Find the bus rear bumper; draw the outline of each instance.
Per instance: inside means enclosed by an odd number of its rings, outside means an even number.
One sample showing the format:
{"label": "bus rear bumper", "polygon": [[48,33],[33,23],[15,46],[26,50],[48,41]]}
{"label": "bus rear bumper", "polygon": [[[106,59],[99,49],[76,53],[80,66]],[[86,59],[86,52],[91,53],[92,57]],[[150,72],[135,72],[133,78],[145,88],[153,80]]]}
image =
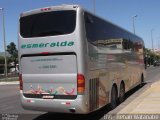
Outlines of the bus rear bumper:
{"label": "bus rear bumper", "polygon": [[89,113],[89,110],[86,108],[88,108],[85,102],[84,96],[82,95],[77,95],[77,98],[73,100],[57,99],[42,99],[32,98],[28,98],[24,97],[22,93],[20,93],[21,97],[21,103],[23,108],[25,109],[39,111],[51,112],[68,113],[70,113],[85,114]]}

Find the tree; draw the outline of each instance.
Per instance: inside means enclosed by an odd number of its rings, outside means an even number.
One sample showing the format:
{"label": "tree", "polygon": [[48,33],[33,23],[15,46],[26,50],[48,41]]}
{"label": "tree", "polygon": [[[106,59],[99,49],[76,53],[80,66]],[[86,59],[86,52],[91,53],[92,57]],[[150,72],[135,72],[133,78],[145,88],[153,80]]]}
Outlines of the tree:
{"label": "tree", "polygon": [[4,57],[2,56],[0,56],[0,64],[4,64]]}
{"label": "tree", "polygon": [[151,49],[145,48],[144,53],[145,53],[146,61],[147,59],[146,63],[150,65],[153,64],[154,64],[155,61],[159,61],[160,59],[160,55],[158,55],[153,51],[149,50]]}
{"label": "tree", "polygon": [[4,74],[4,61],[5,61],[3,56],[0,56],[0,74]]}
{"label": "tree", "polygon": [[7,46],[7,52],[11,55],[9,59],[9,61],[14,63],[15,70],[16,72],[16,65],[18,62],[18,51],[14,42],[12,42],[8,45]]}

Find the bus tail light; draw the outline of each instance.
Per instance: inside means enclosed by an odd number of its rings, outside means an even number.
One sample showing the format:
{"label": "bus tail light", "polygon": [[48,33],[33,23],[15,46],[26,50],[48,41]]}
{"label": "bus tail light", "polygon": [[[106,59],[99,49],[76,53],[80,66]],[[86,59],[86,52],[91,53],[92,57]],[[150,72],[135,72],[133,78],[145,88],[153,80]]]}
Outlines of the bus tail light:
{"label": "bus tail light", "polygon": [[22,78],[22,74],[19,74],[19,78],[20,86],[20,90],[23,90],[23,83]]}
{"label": "bus tail light", "polygon": [[82,74],[78,74],[77,77],[77,90],[78,94],[84,94],[85,90],[85,79],[83,75]]}

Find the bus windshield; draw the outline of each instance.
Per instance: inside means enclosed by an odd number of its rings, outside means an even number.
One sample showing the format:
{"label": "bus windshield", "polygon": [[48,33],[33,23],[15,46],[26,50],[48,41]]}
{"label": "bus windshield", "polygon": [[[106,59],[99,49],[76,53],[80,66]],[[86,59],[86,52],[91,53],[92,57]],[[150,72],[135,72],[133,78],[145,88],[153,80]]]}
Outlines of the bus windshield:
{"label": "bus windshield", "polygon": [[75,28],[76,22],[76,11],[72,10],[68,10],[64,11],[59,11],[45,12],[31,15],[22,17],[20,19],[20,32],[21,36],[25,38],[38,37],[52,36],[59,35],[69,34],[73,32]]}

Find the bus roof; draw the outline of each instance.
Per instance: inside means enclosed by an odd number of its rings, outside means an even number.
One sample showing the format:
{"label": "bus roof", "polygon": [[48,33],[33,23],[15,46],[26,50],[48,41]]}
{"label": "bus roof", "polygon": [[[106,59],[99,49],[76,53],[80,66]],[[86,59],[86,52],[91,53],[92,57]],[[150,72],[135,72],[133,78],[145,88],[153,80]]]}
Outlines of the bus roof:
{"label": "bus roof", "polygon": [[61,10],[75,10],[79,7],[81,6],[77,5],[70,5],[62,4],[64,5],[56,6],[52,6],[41,8],[36,9],[28,11],[21,13],[21,16],[20,17],[28,16],[29,15],[36,14],[44,12],[54,11]]}
{"label": "bus roof", "polygon": [[21,13],[21,17],[28,16],[29,15],[41,13],[46,12],[52,11],[63,10],[77,10],[77,8],[81,8],[85,11],[103,20],[109,23],[125,32],[131,35],[136,38],[136,39],[141,41],[144,42],[143,39],[135,34],[134,34],[127,30],[109,21],[103,18],[98,16],[99,15],[96,15],[91,12],[90,12],[79,5],[73,5],[65,4],[61,4],[63,5],[56,6],[52,6],[41,8],[36,9],[29,11],[28,11]]}

